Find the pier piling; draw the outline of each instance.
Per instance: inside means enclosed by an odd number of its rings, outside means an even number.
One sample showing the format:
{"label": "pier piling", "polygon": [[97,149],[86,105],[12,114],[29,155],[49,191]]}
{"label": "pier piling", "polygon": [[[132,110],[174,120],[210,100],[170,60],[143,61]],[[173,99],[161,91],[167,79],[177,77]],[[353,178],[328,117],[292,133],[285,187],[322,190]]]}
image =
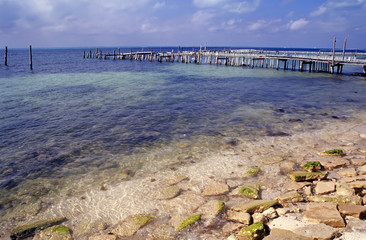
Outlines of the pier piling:
{"label": "pier piling", "polygon": [[30,69],[33,70],[33,66],[32,55],[32,47],[30,44],[29,51],[29,55],[30,65]]}
{"label": "pier piling", "polygon": [[5,50],[5,66],[7,66],[8,65],[7,60],[8,48],[6,45]]}

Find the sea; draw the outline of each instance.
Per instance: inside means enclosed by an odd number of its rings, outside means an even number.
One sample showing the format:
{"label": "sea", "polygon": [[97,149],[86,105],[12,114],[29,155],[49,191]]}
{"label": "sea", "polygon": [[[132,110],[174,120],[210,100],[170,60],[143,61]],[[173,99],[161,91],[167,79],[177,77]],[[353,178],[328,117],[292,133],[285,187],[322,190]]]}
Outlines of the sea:
{"label": "sea", "polygon": [[[251,140],[271,136],[288,136],[305,131],[323,128],[327,122],[347,121],[366,111],[366,77],[351,75],[356,72],[362,72],[362,67],[346,67],[341,75],[325,73],[304,72],[205,64],[188,64],[166,62],[83,58],[83,51],[95,52],[95,48],[49,49],[33,48],[33,70],[29,69],[29,49],[8,49],[8,66],[4,66],[4,49],[0,51],[0,221],[10,221],[14,223],[27,220],[28,215],[36,215],[51,206],[50,195],[54,199],[80,195],[92,188],[100,188],[101,184],[110,184],[131,180],[142,175],[137,174],[147,163],[151,167],[143,173],[153,175],[166,168],[175,169],[198,162],[207,154],[222,148],[228,142],[234,144],[237,138]],[[177,47],[145,47],[144,50],[177,52]],[[22,214],[32,203],[39,203],[37,208]],[[262,49],[271,50],[314,51],[314,49]],[[138,51],[142,48],[121,48],[121,52]],[[118,48],[100,48],[105,53],[111,53]],[[221,49],[225,47],[215,47],[208,50]],[[182,50],[192,50],[191,46]]]}

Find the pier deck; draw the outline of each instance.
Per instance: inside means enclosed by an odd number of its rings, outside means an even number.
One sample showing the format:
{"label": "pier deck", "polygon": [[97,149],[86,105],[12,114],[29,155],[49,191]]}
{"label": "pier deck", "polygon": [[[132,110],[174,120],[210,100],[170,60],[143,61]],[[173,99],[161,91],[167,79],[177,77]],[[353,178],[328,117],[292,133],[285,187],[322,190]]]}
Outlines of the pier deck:
{"label": "pier deck", "polygon": [[253,68],[255,67],[280,69],[289,70],[293,70],[315,72],[325,72],[341,74],[345,65],[350,65],[361,66],[364,74],[366,74],[366,53],[348,52],[312,52],[290,51],[266,51],[246,49],[241,50],[197,51],[162,52],[146,51],[128,52],[122,53],[114,51],[111,53],[102,54],[102,51],[97,49],[95,53],[89,52],[87,55],[84,50],[83,58],[118,59],[123,59],[145,61],[174,62],[204,64],[212,64],[230,66],[245,66]]}

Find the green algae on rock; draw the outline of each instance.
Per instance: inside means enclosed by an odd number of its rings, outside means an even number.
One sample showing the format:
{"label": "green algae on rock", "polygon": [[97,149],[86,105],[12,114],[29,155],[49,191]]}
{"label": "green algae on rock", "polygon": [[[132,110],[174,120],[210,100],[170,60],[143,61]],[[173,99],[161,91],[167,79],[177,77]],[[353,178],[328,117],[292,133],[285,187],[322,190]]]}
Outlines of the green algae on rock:
{"label": "green algae on rock", "polygon": [[201,218],[201,214],[197,214],[199,215],[195,215],[188,218],[181,223],[178,228],[177,231],[178,232],[182,230],[196,222],[200,220]]}
{"label": "green algae on rock", "polygon": [[261,170],[260,169],[259,167],[254,167],[250,168],[247,172],[247,174],[254,176],[254,175],[259,174],[257,173]]}
{"label": "green algae on rock", "polygon": [[52,226],[57,225],[67,220],[66,218],[62,217],[60,218],[59,218],[44,220],[37,221],[29,224],[19,226],[15,228],[11,231],[11,236],[9,237],[13,240],[25,238],[30,236],[34,234],[36,230],[46,229],[47,228]]}
{"label": "green algae on rock", "polygon": [[322,167],[321,163],[318,161],[310,161],[308,162],[304,165],[302,167],[309,171],[313,171],[320,170]]}
{"label": "green algae on rock", "polygon": [[34,239],[41,240],[51,240],[49,239],[56,240],[70,240],[72,239],[70,229],[67,227],[62,225],[58,225],[56,226],[50,227],[42,231],[36,233]]}
{"label": "green algae on rock", "polygon": [[319,153],[320,155],[339,156],[344,156],[345,154],[342,149],[331,149],[333,150],[329,150]]}
{"label": "green algae on rock", "polygon": [[116,235],[123,237],[129,237],[134,235],[138,230],[144,226],[153,218],[152,216],[148,216],[142,215],[136,214],[138,215],[131,215],[126,218],[121,222],[111,229],[110,232]]}
{"label": "green algae on rock", "polygon": [[276,200],[269,201],[265,200],[254,200],[247,203],[241,203],[233,206],[231,209],[235,211],[240,211],[250,213],[258,212],[262,212],[267,209],[278,204],[278,201]]}
{"label": "green algae on rock", "polygon": [[320,203],[327,202],[331,202],[341,204],[352,203],[350,204],[362,205],[362,198],[358,196],[332,196],[330,195],[322,196],[316,195],[318,196],[308,196],[306,199],[307,201],[312,202],[316,202]]}
{"label": "green algae on rock", "polygon": [[242,196],[254,199],[259,199],[259,194],[260,186],[258,184],[254,184],[252,185],[245,185],[238,187],[234,193],[235,195]]}
{"label": "green algae on rock", "polygon": [[261,222],[257,222],[247,227],[243,228],[239,231],[238,236],[239,240],[259,240],[263,239],[266,234],[266,230],[264,225],[263,222],[259,221]]}
{"label": "green algae on rock", "polygon": [[327,174],[318,172],[314,172],[298,171],[293,171],[295,172],[290,172],[288,175],[291,179],[297,182],[304,181],[308,181],[325,179],[327,176]]}

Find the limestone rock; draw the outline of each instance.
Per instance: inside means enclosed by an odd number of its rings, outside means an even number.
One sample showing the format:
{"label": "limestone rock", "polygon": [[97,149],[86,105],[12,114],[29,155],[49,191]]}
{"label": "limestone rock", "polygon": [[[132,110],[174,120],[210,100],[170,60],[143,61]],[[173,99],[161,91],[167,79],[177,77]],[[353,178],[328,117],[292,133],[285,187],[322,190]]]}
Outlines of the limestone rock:
{"label": "limestone rock", "polygon": [[366,235],[366,225],[364,220],[361,220],[357,218],[349,217],[350,218],[348,221],[347,226],[343,235],[343,239],[348,240],[361,240],[365,239]]}
{"label": "limestone rock", "polygon": [[302,196],[296,191],[292,191],[285,193],[281,195],[276,198],[280,204],[286,206],[288,202],[289,203],[302,202],[304,200]]}
{"label": "limestone rock", "polygon": [[362,166],[366,165],[366,159],[361,158],[357,158],[355,159],[351,159],[351,163],[355,166]]}
{"label": "limestone rock", "polygon": [[286,182],[285,186],[286,190],[291,191],[296,191],[305,187],[306,186],[311,186],[312,183],[310,182],[299,182],[290,181]]}
{"label": "limestone rock", "polygon": [[357,168],[359,175],[366,175],[366,165],[362,166]]}
{"label": "limestone rock", "polygon": [[[326,225],[322,223],[318,224],[305,222],[306,221],[301,221],[297,220],[294,216],[284,216],[275,219],[268,224],[269,228],[271,229],[271,233],[274,229],[278,229],[287,230],[293,232],[301,236],[312,239],[333,239],[337,234],[339,230],[330,226]],[[282,239],[283,238],[277,238]]]}
{"label": "limestone rock", "polygon": [[317,170],[321,170],[322,166],[320,162],[318,161],[311,161],[307,162],[305,165],[301,166],[306,170],[312,172],[316,171]]}
{"label": "limestone rock", "polygon": [[34,237],[33,240],[70,240],[72,239],[70,231],[66,226],[61,225],[57,225],[57,226],[50,227],[42,231],[38,232],[37,233]]}
{"label": "limestone rock", "polygon": [[11,239],[22,239],[27,237],[33,235],[36,230],[46,229],[47,228],[56,225],[60,224],[68,219],[61,217],[63,218],[59,218],[44,220],[37,221],[29,224],[19,226],[15,228],[11,231]]}
{"label": "limestone rock", "polygon": [[337,173],[338,175],[348,177],[353,177],[357,176],[357,173],[355,169],[353,168],[344,168],[346,169],[339,170]]}
{"label": "limestone rock", "polygon": [[336,191],[337,195],[349,196],[353,196],[355,192],[356,191],[352,188],[351,188],[349,184],[345,183],[337,183],[336,186]]}
{"label": "limestone rock", "polygon": [[321,194],[319,195],[331,193],[335,191],[335,183],[333,182],[325,182],[321,181],[316,184],[315,191],[316,194]]}
{"label": "limestone rock", "polygon": [[327,150],[319,153],[319,155],[324,156],[344,156],[345,154],[342,149],[333,149],[331,150]]}
{"label": "limestone rock", "polygon": [[265,226],[264,226],[263,222],[258,222],[246,227],[241,229],[238,234],[238,239],[241,240],[261,240],[266,234]]}
{"label": "limestone rock", "polygon": [[304,220],[315,223],[323,223],[333,227],[344,227],[345,225],[344,219],[341,216],[337,209],[337,204],[333,203],[309,203],[306,209],[305,215],[303,216]]}
{"label": "limestone rock", "polygon": [[270,235],[266,236],[263,240],[302,240],[311,240],[314,238],[310,237],[307,237],[299,235],[291,231],[287,230],[274,228],[274,229],[271,230]]}
{"label": "limestone rock", "polygon": [[312,187],[310,186],[305,186],[303,189],[303,193],[308,196],[312,195]]}
{"label": "limestone rock", "polygon": [[123,237],[130,237],[134,235],[137,231],[148,223],[153,217],[149,216],[139,215],[130,215],[122,221],[116,225],[109,229],[109,232],[118,236]]}
{"label": "limestone rock", "polygon": [[189,180],[189,178],[190,177],[181,175],[177,175],[172,177],[171,178],[166,180],[165,183],[168,185],[174,185],[180,182],[187,180]]}
{"label": "limestone rock", "polygon": [[278,217],[278,215],[276,209],[275,209],[272,207],[268,208],[267,210],[263,211],[263,215],[267,218],[269,219],[273,219],[277,217]]}
{"label": "limestone rock", "polygon": [[267,222],[267,220],[263,213],[253,213],[252,215],[253,223],[259,222],[263,222],[263,223]]}
{"label": "limestone rock", "polygon": [[339,204],[338,208],[339,212],[345,215],[346,215],[359,218],[362,219],[366,219],[366,206],[357,205],[351,204]]}
{"label": "limestone rock", "polygon": [[117,240],[117,236],[116,235],[108,234],[101,234],[97,235],[94,235],[88,238],[88,240]]}
{"label": "limestone rock", "polygon": [[208,185],[206,185],[204,190],[203,193],[204,196],[214,196],[221,195],[225,194],[229,192],[229,188],[227,184],[226,183],[216,182],[215,182]]}
{"label": "limestone rock", "polygon": [[181,191],[181,189],[179,187],[175,186],[167,186],[169,187],[164,187],[158,190],[156,194],[157,199],[162,200],[171,199],[177,196]]}
{"label": "limestone rock", "polygon": [[233,234],[229,236],[226,240],[238,240],[238,237],[237,239],[236,235]]}
{"label": "limestone rock", "polygon": [[182,213],[182,214],[194,212],[196,209],[205,203],[205,199],[201,196],[197,194],[191,193],[183,193],[177,197],[168,201],[166,204],[166,206],[171,212],[176,213]]}
{"label": "limestone rock", "polygon": [[222,233],[226,236],[232,233],[237,231],[243,227],[244,225],[240,223],[231,222],[227,222],[227,224],[226,222],[222,229]]}
{"label": "limestone rock", "polygon": [[343,167],[349,164],[350,163],[346,160],[341,158],[326,158],[322,159],[319,159],[320,163],[324,166],[325,169],[332,170],[341,167]]}
{"label": "limestone rock", "polygon": [[317,180],[321,179],[325,179],[327,176],[327,174],[320,173],[318,172],[313,172],[299,171],[289,172],[289,177],[293,180],[297,182],[306,181]]}
{"label": "limestone rock", "polygon": [[188,227],[201,219],[201,215],[199,213],[198,215],[194,215],[187,218],[186,218],[177,225],[175,227],[176,232],[178,232]]}
{"label": "limestone rock", "polygon": [[224,202],[217,200],[211,200],[209,201],[197,209],[197,212],[201,214],[202,214],[201,220],[205,223],[206,226],[211,225],[214,223],[214,219],[225,209],[225,205]]}
{"label": "limestone rock", "polygon": [[148,234],[148,240],[175,240],[176,238],[176,232],[175,232],[173,227],[168,224],[159,224],[159,226],[155,228],[152,232]]}
{"label": "limestone rock", "polygon": [[247,170],[247,174],[253,176],[257,175],[260,170],[260,168],[258,167],[251,167],[251,168]]}
{"label": "limestone rock", "polygon": [[327,202],[334,203],[342,204],[340,203],[350,203],[358,205],[361,205],[362,203],[362,199],[358,196],[334,196],[326,195],[320,196],[309,196],[305,199],[310,202],[325,203]]}
{"label": "limestone rock", "polygon": [[353,182],[350,182],[349,185],[353,188],[362,189],[362,188],[366,189],[366,181],[357,181]]}
{"label": "limestone rock", "polygon": [[233,191],[231,194],[231,195],[236,196],[240,196],[247,197],[253,199],[259,199],[259,195],[260,185],[256,184],[249,184],[251,185],[246,185],[240,186],[234,190]]}
{"label": "limestone rock", "polygon": [[228,220],[240,223],[247,225],[249,225],[251,221],[251,215],[249,213],[241,212],[230,210],[228,210],[227,213],[227,220]]}
{"label": "limestone rock", "polygon": [[247,203],[241,203],[233,206],[231,209],[235,211],[239,211],[251,213],[258,212],[262,212],[267,209],[278,204],[278,201],[276,200],[269,201],[265,200],[254,200]]}

